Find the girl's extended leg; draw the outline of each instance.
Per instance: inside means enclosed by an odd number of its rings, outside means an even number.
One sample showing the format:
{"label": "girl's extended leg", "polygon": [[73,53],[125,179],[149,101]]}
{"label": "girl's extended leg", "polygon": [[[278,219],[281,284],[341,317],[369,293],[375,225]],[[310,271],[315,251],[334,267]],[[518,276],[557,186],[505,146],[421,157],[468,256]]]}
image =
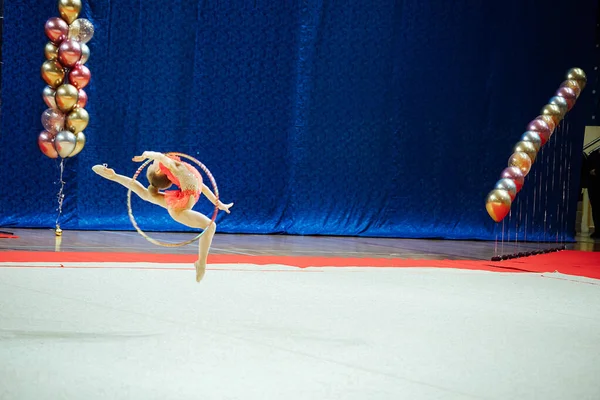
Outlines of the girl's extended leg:
{"label": "girl's extended leg", "polygon": [[132,191],[142,199],[167,209],[163,194],[153,195],[138,181],[122,175],[116,174],[114,170],[101,165],[95,165],[91,169],[99,175],[107,179],[118,183],[127,188],[131,187]]}
{"label": "girl's extended leg", "polygon": [[216,229],[216,223],[211,224],[211,220],[203,214],[193,210],[188,210],[178,211],[168,210],[172,218],[178,222],[190,227],[204,229],[205,231],[199,241],[199,254],[198,259],[195,263],[196,271],[196,281],[200,282],[204,275],[206,267],[208,254]]}

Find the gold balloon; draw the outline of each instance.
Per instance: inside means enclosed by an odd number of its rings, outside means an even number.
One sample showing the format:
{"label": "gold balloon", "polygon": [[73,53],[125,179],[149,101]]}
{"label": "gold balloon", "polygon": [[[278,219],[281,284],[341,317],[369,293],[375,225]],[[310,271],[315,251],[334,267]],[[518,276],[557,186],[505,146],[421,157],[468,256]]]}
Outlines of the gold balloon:
{"label": "gold balloon", "polygon": [[62,18],[69,24],[76,20],[82,8],[82,4],[81,0],[58,0],[58,6],[59,12]]}
{"label": "gold balloon", "polygon": [[577,98],[580,96],[582,89],[581,82],[576,80],[570,79],[564,81],[561,85],[562,86],[571,88],[575,93]]}
{"label": "gold balloon", "polygon": [[541,111],[542,116],[543,115],[547,115],[552,118],[553,122],[554,120],[555,125],[558,125],[563,117],[561,109],[557,105],[551,104],[546,104]]}
{"label": "gold balloon", "polygon": [[566,79],[569,80],[573,80],[577,81],[580,85],[582,90],[586,87],[587,77],[583,69],[579,68],[572,68],[567,72]]}
{"label": "gold balloon", "polygon": [[41,75],[44,80],[47,84],[53,88],[55,88],[60,85],[61,85],[64,80],[65,76],[65,72],[61,64],[54,60],[55,61],[46,61],[42,66],[41,71]]}
{"label": "gold balloon", "polygon": [[524,152],[514,152],[509,159],[508,166],[511,167],[516,167],[520,169],[523,175],[527,175],[530,170],[532,165],[532,161],[530,157]]}
{"label": "gold balloon", "polygon": [[537,152],[536,145],[530,141],[519,141],[515,146],[513,150],[515,152],[522,152],[526,154],[531,159],[532,163],[536,160]]}
{"label": "gold balloon", "polygon": [[56,60],[58,57],[58,48],[54,43],[50,42],[48,42],[45,47],[45,56],[47,60]]}
{"label": "gold balloon", "polygon": [[81,64],[84,64],[89,60],[90,56],[90,51],[89,47],[85,44],[82,43],[81,45],[82,55],[80,61]]}
{"label": "gold balloon", "polygon": [[68,84],[63,84],[56,89],[55,97],[56,103],[59,109],[64,112],[67,112],[73,109],[78,102],[78,90],[75,86]]}
{"label": "gold balloon", "polygon": [[488,195],[486,199],[486,209],[491,218],[496,222],[499,222],[506,217],[510,211],[511,203],[511,197],[508,191],[501,189],[493,189]]}
{"label": "gold balloon", "polygon": [[82,132],[87,126],[89,122],[89,115],[87,111],[83,108],[76,108],[67,116],[66,121],[66,126],[68,130],[76,134]]}
{"label": "gold balloon", "polygon": [[541,115],[537,118],[539,118],[545,122],[547,123],[550,128],[551,133],[553,133],[556,127],[556,124],[553,117],[549,115]]}
{"label": "gold balloon", "polygon": [[86,142],[86,138],[84,132],[79,132],[76,136],[76,143],[75,148],[71,154],[70,153],[68,157],[73,157],[78,154],[82,151],[84,147]]}

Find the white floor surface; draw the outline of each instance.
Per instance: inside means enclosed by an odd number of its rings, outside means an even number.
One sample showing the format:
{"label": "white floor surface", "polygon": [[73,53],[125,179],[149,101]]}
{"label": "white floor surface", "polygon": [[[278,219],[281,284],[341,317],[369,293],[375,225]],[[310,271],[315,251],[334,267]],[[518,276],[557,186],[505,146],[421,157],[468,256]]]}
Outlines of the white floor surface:
{"label": "white floor surface", "polygon": [[193,270],[177,270],[185,265],[131,264],[65,264],[66,269],[32,268],[33,264],[0,264],[0,400],[200,399],[355,400],[402,399],[557,399],[600,400],[600,281],[555,274],[515,274],[433,269],[315,268],[303,270],[283,266],[211,265],[203,282],[196,284]]}

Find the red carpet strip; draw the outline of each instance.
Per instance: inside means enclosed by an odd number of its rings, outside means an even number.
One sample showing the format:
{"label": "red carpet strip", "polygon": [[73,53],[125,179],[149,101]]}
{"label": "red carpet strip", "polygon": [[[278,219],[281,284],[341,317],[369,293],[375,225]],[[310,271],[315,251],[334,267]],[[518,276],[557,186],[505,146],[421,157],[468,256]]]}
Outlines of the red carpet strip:
{"label": "red carpet strip", "polygon": [[[286,265],[300,268],[321,267],[365,267],[388,268],[444,268],[501,272],[519,272],[540,273],[557,272],[569,275],[600,279],[600,252],[569,251],[558,252],[499,262],[464,260],[438,260],[387,258],[316,257],[310,256],[255,256],[228,254],[224,255],[219,254],[209,255],[208,264],[227,264]],[[0,262],[9,262],[13,263],[26,262],[119,262],[126,263],[137,262],[160,263],[193,263],[197,257],[192,254],[181,255],[173,254],[86,252],[46,252],[24,251],[5,251],[0,253]]]}

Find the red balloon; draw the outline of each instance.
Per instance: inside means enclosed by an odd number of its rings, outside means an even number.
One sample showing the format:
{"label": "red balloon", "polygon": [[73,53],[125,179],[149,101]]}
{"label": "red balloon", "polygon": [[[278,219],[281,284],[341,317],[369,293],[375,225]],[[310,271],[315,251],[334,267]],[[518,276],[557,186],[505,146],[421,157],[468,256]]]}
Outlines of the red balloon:
{"label": "red balloon", "polygon": [[87,86],[91,78],[91,72],[86,66],[81,64],[77,64],[72,70],[69,74],[69,79],[70,83],[78,89],[82,89]]}
{"label": "red balloon", "polygon": [[63,41],[67,36],[69,31],[69,27],[67,23],[63,19],[56,17],[48,19],[45,25],[45,32],[48,38],[53,42],[57,44]]}
{"label": "red balloon", "polygon": [[543,145],[548,141],[552,133],[551,129],[547,122],[539,118],[532,120],[527,127],[527,130],[530,131],[538,132],[541,139]]}
{"label": "red balloon", "polygon": [[58,52],[58,56],[61,64],[68,67],[72,67],[81,59],[82,53],[82,49],[80,43],[73,40],[64,40],[59,47]]}
{"label": "red balloon", "polygon": [[515,184],[517,189],[517,193],[520,191],[524,184],[524,176],[522,171],[517,167],[508,167],[503,170],[501,174],[501,178],[506,178],[512,180]]}
{"label": "red balloon", "polygon": [[54,135],[47,131],[42,131],[38,137],[38,145],[42,153],[48,157],[53,159],[58,158],[58,154],[54,146]]}
{"label": "red balloon", "polygon": [[78,92],[78,101],[76,106],[79,108],[85,108],[86,104],[87,106],[88,97],[86,93],[83,89],[80,89]]}

